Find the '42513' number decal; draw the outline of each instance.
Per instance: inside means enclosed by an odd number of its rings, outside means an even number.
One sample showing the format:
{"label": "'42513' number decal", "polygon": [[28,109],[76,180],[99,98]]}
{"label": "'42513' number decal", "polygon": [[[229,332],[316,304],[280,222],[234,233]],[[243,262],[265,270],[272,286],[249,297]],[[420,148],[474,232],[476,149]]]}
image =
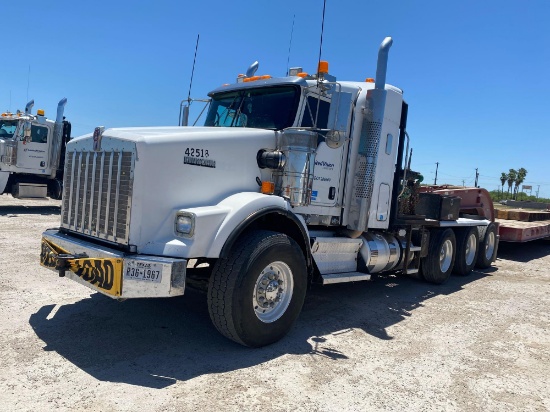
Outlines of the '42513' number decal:
{"label": "'42513' number decal", "polygon": [[206,149],[190,148],[186,148],[185,153],[186,156],[193,157],[197,157],[208,158],[209,156],[209,151]]}

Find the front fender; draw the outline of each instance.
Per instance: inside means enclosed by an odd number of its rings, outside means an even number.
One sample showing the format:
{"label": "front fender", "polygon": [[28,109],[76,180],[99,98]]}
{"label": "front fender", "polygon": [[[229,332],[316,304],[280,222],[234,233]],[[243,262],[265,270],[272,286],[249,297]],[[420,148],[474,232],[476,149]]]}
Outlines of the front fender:
{"label": "front fender", "polygon": [[[194,258],[218,258],[226,242],[247,219],[263,210],[278,210],[284,213],[291,213],[289,204],[282,197],[266,195],[254,192],[243,192],[228,197],[216,205],[192,208],[176,209],[167,218],[163,225],[165,230],[170,230],[173,235],[149,242],[139,252],[158,255],[180,257],[189,259]],[[176,237],[174,231],[174,218],[177,211],[183,211],[193,213],[195,217],[194,233],[192,237]]]}
{"label": "front fender", "polygon": [[246,192],[233,195],[225,199],[217,205],[220,207],[227,208],[230,210],[219,228],[208,250],[206,257],[219,257],[223,248],[227,241],[248,218],[256,213],[266,209],[277,209],[288,212],[290,211],[289,203],[281,197],[261,194],[262,193]]}

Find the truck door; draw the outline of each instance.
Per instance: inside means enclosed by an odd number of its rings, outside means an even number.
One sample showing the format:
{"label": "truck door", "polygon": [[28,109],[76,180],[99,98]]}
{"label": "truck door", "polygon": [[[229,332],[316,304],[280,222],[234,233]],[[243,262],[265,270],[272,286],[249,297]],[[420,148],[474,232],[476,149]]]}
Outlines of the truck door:
{"label": "truck door", "polygon": [[[347,143],[337,148],[332,148],[328,147],[323,138],[320,136],[315,158],[314,175],[311,204],[321,206],[336,206],[342,185],[341,184],[345,172],[344,167],[344,157],[347,152]],[[301,126],[306,127],[311,127],[316,122],[311,119],[317,117],[316,126],[321,129],[327,129],[329,117],[330,101],[322,96],[314,95],[309,95],[303,111]]]}
{"label": "truck door", "polygon": [[46,170],[49,166],[49,152],[50,142],[52,134],[49,127],[45,124],[31,124],[31,137],[29,142],[25,141],[23,131],[22,132],[23,126],[18,134],[17,162],[16,166],[23,169]]}

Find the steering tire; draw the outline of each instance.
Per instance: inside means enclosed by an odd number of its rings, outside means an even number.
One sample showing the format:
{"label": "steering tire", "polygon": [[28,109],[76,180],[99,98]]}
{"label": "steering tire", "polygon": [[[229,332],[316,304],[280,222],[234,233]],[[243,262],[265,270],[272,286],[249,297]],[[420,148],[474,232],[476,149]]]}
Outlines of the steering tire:
{"label": "steering tire", "polygon": [[260,347],[276,342],[286,335],[299,315],[305,298],[307,283],[307,275],[305,259],[301,249],[293,239],[284,234],[269,231],[257,230],[244,235],[233,248],[229,257],[218,259],[211,274],[208,290],[208,303],[209,313],[214,325],[221,334],[232,340],[245,346]]}

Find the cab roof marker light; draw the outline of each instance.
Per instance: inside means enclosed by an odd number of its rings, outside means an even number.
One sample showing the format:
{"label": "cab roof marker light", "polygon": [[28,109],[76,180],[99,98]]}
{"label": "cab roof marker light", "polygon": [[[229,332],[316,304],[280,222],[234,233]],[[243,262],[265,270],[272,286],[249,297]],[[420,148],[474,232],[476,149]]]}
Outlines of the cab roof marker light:
{"label": "cab roof marker light", "polygon": [[309,75],[305,72],[301,72],[296,75],[299,77],[304,78],[308,76]]}
{"label": "cab roof marker light", "polygon": [[294,67],[289,69],[289,76],[296,76],[303,71],[302,67]]}
{"label": "cab roof marker light", "polygon": [[375,81],[375,79],[373,78],[367,78],[366,77],[365,82],[370,83],[374,83]]}

